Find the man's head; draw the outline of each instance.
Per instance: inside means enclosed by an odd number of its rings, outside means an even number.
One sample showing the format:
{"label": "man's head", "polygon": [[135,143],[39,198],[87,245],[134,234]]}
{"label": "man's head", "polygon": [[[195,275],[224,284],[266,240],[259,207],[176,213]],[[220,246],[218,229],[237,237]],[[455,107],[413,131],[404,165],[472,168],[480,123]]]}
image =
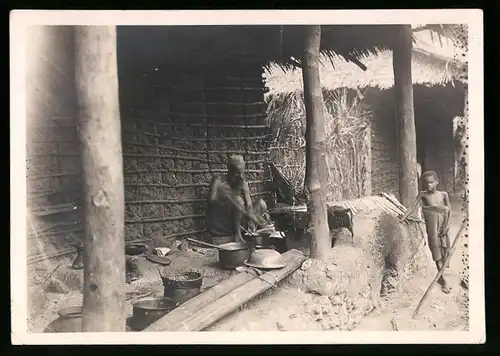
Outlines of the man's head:
{"label": "man's head", "polygon": [[422,184],[422,188],[430,192],[435,191],[438,184],[439,183],[437,174],[433,171],[427,171],[422,174],[421,178]]}
{"label": "man's head", "polygon": [[228,165],[228,180],[230,184],[237,184],[243,181],[244,180],[245,166],[245,162],[242,156],[237,155],[233,155],[229,158]]}

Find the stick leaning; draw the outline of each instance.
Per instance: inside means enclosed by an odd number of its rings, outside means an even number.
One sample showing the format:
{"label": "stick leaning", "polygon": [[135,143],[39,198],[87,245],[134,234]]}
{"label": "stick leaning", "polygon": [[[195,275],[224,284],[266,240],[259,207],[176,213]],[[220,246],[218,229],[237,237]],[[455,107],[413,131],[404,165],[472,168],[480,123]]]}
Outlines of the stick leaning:
{"label": "stick leaning", "polygon": [[464,220],[461,225],[459,230],[457,233],[451,248],[441,268],[434,279],[431,283],[420,301],[413,314],[412,318],[415,318],[418,314],[423,304],[428,297],[430,292],[438,280],[443,274],[446,268],[446,266],[450,260],[455,250],[462,235],[462,233],[465,228],[467,220]]}

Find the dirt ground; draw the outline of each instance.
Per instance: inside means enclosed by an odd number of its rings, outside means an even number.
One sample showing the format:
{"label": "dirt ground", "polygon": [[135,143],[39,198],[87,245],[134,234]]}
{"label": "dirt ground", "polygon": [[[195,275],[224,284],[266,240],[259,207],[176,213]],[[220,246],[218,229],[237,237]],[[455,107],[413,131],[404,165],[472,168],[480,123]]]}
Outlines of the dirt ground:
{"label": "dirt ground", "polygon": [[[387,300],[380,300],[377,308],[370,308],[370,312],[360,320],[350,324],[349,330],[381,331],[392,330],[468,330],[467,308],[465,290],[460,287],[459,271],[461,267],[461,257],[459,249],[455,252],[449,268],[445,275],[454,287],[450,294],[444,294],[436,284],[416,320],[411,318],[414,309],[437,272],[426,245],[427,267],[417,271],[410,280],[406,281],[402,290],[394,294]],[[309,331],[338,329],[343,330],[341,318],[332,314],[339,314],[331,306],[327,297],[300,291],[296,278],[292,278],[282,284],[277,288],[266,293],[210,327],[206,331]],[[222,271],[217,268],[217,252],[209,249],[196,248],[196,251],[177,251],[168,257],[173,261],[169,267],[162,267],[163,274],[196,269],[202,271],[205,276],[202,289],[209,288],[236,272]],[[28,330],[32,332],[42,332],[46,325],[57,318],[57,310],[65,307],[82,305],[82,294],[78,289],[67,293],[47,293],[34,295],[34,299],[40,299],[39,307],[28,319]],[[148,297],[163,296],[163,289],[156,265],[143,258],[139,258],[135,261],[143,277],[127,286],[129,293],[136,291],[136,299],[129,299],[126,303],[126,314],[132,316],[132,303],[149,292]],[[454,238],[461,220],[459,200],[453,203],[455,212],[450,233]],[[357,234],[363,234],[363,226],[356,226]],[[62,262],[70,265],[72,261],[68,258]]]}
{"label": "dirt ground", "polygon": [[[448,269],[445,274],[453,288],[451,294],[445,294],[440,290],[439,285],[435,286],[416,319],[412,319],[412,314],[437,272],[427,247],[425,246],[427,260],[426,267],[417,271],[410,280],[405,282],[402,290],[391,296],[389,300],[381,300],[377,308],[360,320],[360,322],[353,330],[363,331],[420,330],[468,330],[468,306],[466,302],[466,290],[460,286],[459,271],[461,267],[461,258],[460,249],[456,250]],[[267,293],[262,297],[210,327],[208,331],[310,331],[330,329],[332,325],[325,325],[325,309],[321,307],[323,303],[322,297],[304,292],[290,282],[284,284],[279,290]],[[454,213],[450,233],[453,239],[458,230],[462,219],[460,199],[453,199],[452,204]],[[312,305],[318,305],[320,310],[311,313],[308,309]],[[357,234],[363,234],[363,226],[356,226]]]}
{"label": "dirt ground", "polygon": [[[200,271],[204,275],[202,291],[207,289],[217,284],[234,272],[218,269],[217,264],[217,251],[203,248],[195,248],[195,250],[182,251],[177,250],[168,255],[172,263],[168,266],[163,266],[153,263],[142,257],[135,258],[135,262],[141,275],[139,279],[127,285],[127,300],[125,306],[127,317],[132,316],[132,304],[143,298],[158,297],[163,297],[163,286],[159,276],[158,267],[163,275],[174,274],[192,269]],[[28,332],[41,333],[49,323],[58,317],[57,311],[62,308],[74,306],[81,306],[83,302],[83,296],[80,289],[75,288],[67,293],[47,293],[39,291],[31,296],[38,302],[38,307],[34,309],[32,314],[28,319]],[[70,266],[73,258],[66,258],[59,261],[64,265]],[[83,270],[74,272],[83,280]]]}
{"label": "dirt ground", "polygon": [[[393,330],[393,328],[400,330],[468,330],[469,326],[468,315],[468,291],[460,286],[460,270],[462,266],[460,243],[451,260],[450,268],[446,270],[445,275],[452,287],[452,292],[448,294],[442,293],[438,284],[434,287],[417,317],[412,319],[413,312],[428,287],[436,275],[437,271],[428,251],[427,254],[430,268],[419,270],[407,284],[403,291],[390,301],[384,301],[382,309],[365,318],[356,330],[375,331]],[[458,231],[463,217],[461,213],[461,200],[455,197],[452,201],[453,214],[450,232],[451,239],[453,239]]]}

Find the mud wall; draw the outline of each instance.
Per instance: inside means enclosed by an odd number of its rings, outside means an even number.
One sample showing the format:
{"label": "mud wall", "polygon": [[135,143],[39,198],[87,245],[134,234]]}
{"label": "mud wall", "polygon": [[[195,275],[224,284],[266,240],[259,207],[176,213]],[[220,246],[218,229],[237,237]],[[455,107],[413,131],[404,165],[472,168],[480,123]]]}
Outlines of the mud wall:
{"label": "mud wall", "polygon": [[124,76],[120,77],[126,211],[126,239],[174,238],[195,235],[201,239],[206,238],[204,217],[210,180],[213,175],[225,175],[227,160],[230,154],[242,154],[247,163],[247,175],[253,199],[269,197],[269,175],[265,166],[269,153],[268,128],[265,123],[266,107],[263,96],[264,88],[261,65],[227,66],[217,72],[202,71],[186,72],[169,68],[158,68],[144,77]]}

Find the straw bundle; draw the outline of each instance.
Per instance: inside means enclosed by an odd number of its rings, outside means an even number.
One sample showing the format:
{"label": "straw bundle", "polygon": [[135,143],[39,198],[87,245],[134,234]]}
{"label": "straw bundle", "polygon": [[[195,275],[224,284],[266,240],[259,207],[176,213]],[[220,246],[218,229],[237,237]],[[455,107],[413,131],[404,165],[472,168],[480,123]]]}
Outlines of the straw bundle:
{"label": "straw bundle", "polygon": [[[338,89],[331,91],[323,91],[323,95],[325,104],[324,113],[326,117],[325,133],[326,137],[327,161],[329,172],[329,180],[327,190],[327,200],[353,199],[364,195],[366,191],[365,178],[368,173],[369,138],[369,120],[371,113],[356,92],[346,89]],[[267,97],[268,107],[268,118],[273,138],[271,154],[271,160],[286,176],[297,191],[302,191],[305,175],[305,141],[306,121],[303,94],[299,92],[274,94]]]}

